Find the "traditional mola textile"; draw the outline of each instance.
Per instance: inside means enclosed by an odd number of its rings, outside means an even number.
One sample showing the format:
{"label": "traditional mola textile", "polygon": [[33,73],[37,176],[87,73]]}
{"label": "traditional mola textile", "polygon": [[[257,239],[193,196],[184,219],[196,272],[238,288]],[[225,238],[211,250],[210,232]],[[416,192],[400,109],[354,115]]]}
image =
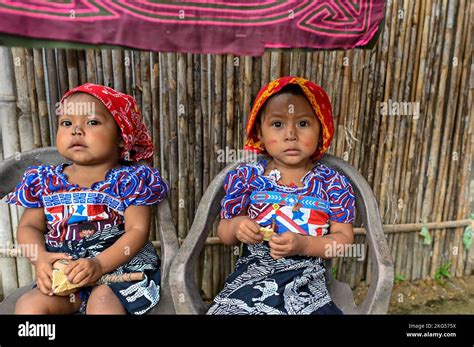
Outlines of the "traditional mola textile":
{"label": "traditional mola textile", "polygon": [[262,55],[265,48],[348,49],[366,45],[376,36],[384,15],[384,0],[253,0],[196,0],[184,1],[130,0],[0,0],[0,33],[22,37],[92,44],[116,45],[155,51],[174,51],[196,53],[229,53],[241,55]]}

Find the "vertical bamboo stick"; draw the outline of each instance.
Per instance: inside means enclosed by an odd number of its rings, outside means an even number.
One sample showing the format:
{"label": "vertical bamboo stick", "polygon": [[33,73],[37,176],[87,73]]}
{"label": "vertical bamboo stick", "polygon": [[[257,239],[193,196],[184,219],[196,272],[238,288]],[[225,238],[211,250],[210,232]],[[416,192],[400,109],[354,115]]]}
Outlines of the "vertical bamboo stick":
{"label": "vertical bamboo stick", "polygon": [[[399,196],[401,200],[401,204],[399,200],[397,205],[401,205],[400,215],[400,223],[407,223],[408,207],[408,191],[410,187],[409,183],[411,179],[412,164],[414,153],[414,147],[413,147],[415,136],[414,131],[416,130],[415,121],[419,116],[414,116],[407,120],[406,131],[406,143],[403,155],[403,162],[401,170],[401,175],[399,187]],[[420,22],[418,19],[420,3],[416,2],[409,7],[409,11],[408,18],[412,20],[412,24],[409,36],[410,38],[405,45],[404,52],[415,51],[419,58],[420,51],[416,42],[417,34],[421,31],[416,24]],[[417,59],[414,60],[401,62],[407,65],[406,70],[407,79],[404,97],[405,100],[409,100],[419,104],[419,102],[410,98],[416,87],[413,82],[417,79],[413,72],[416,68]],[[408,252],[405,271],[404,270],[406,280],[412,280],[412,271],[416,250],[415,238],[419,236],[414,233],[414,235],[406,235]]]}
{"label": "vertical bamboo stick", "polygon": [[222,107],[223,99],[222,101],[223,79],[223,60],[221,55],[216,55],[214,62],[215,65],[214,70],[214,94],[212,123],[211,127],[212,131],[212,143],[213,147],[211,159],[211,177],[213,178],[220,171],[221,167],[221,163],[217,163],[217,158],[216,154],[222,149],[221,137],[222,131],[222,119],[220,115],[222,114]]}
{"label": "vertical bamboo stick", "polygon": [[[443,112],[435,112],[432,142],[429,156],[431,160],[428,164],[427,173],[427,181],[426,186],[429,188],[425,190],[422,209],[422,220],[427,222],[429,217],[433,213],[434,197],[433,192],[435,188],[436,176],[439,172],[440,164],[438,159],[440,154],[441,134],[441,129],[443,121]],[[439,82],[437,89],[439,94],[435,104],[433,101],[432,105],[433,109],[442,110],[444,106],[444,96],[446,88],[445,82],[447,79],[447,67],[449,59],[449,52],[445,50],[443,51],[441,63],[441,72]],[[431,262],[426,261],[427,266],[423,268],[423,275],[428,275],[433,278],[436,270],[439,244],[439,233],[435,233],[434,237],[433,254],[432,252]],[[447,31],[448,43],[451,41],[452,31],[448,27]],[[441,49],[442,45],[440,38],[437,48]],[[441,28],[440,33],[442,33],[444,28],[444,19]],[[430,262],[433,265],[430,271],[428,267]],[[450,15],[452,15],[451,5],[450,7]],[[444,6],[443,11],[447,8]]]}
{"label": "vertical bamboo stick", "polygon": [[123,50],[119,49],[114,49],[110,51],[112,55],[113,77],[113,81],[114,89],[115,89],[121,92],[125,92],[124,73],[124,55]]}
{"label": "vertical bamboo stick", "polygon": [[282,60],[282,53],[277,51],[272,51],[270,57],[270,80],[273,80],[277,78],[282,76],[282,70],[281,66]]}
{"label": "vertical bamboo stick", "polygon": [[190,226],[194,218],[195,210],[195,184],[196,168],[194,159],[195,151],[195,136],[191,135],[192,129],[196,129],[194,112],[195,113],[196,109],[194,101],[194,79],[193,75],[194,69],[193,54],[188,53],[186,56],[186,92],[188,116],[187,126],[188,130],[186,153],[186,160],[188,173],[187,177],[188,181],[187,217],[188,229]]}
{"label": "vertical bamboo stick", "polygon": [[298,76],[298,71],[299,57],[301,53],[300,51],[296,50],[291,50],[290,53],[289,70],[289,74],[292,76]]}
{"label": "vertical bamboo stick", "polygon": [[306,58],[304,71],[303,69],[299,72],[302,73],[302,76],[307,79],[311,77],[311,72],[313,64],[313,60],[312,62],[313,57],[312,53],[308,51],[308,52],[305,53]]}
{"label": "vertical bamboo stick", "polygon": [[49,95],[49,107],[50,113],[49,117],[50,125],[50,129],[51,145],[55,146],[56,142],[57,122],[57,115],[56,115],[58,103],[60,99],[59,90],[57,68],[55,56],[55,51],[52,49],[45,49],[46,63],[45,67],[47,71],[48,78],[47,79],[48,83],[47,84]]}
{"label": "vertical bamboo stick", "polygon": [[229,149],[233,148],[234,126],[235,115],[234,112],[234,102],[235,104],[234,95],[234,56],[229,54],[226,58],[226,113],[226,145]]}
{"label": "vertical bamboo stick", "polygon": [[[450,167],[457,166],[455,153],[457,145],[458,136],[454,136],[457,127],[456,122],[456,110],[459,88],[449,88],[447,92],[448,93],[446,109],[446,113],[447,117],[443,134],[443,138],[441,147],[440,162],[441,171],[437,178],[437,185],[440,189],[440,192],[434,203],[433,210],[436,214],[436,221],[442,221],[444,206],[450,203],[451,191],[452,186],[448,174]],[[448,13],[447,30],[447,36],[445,33],[445,39],[450,34],[454,36],[452,48],[450,54],[452,54],[452,60],[457,59],[459,60],[462,55],[461,50],[462,39],[455,39],[459,38],[463,29],[465,9],[464,11],[465,2],[461,1],[457,11],[457,18],[453,18],[456,16],[456,9],[450,6]],[[436,268],[444,264],[449,260],[451,261],[451,271],[455,271],[455,265],[453,261],[453,253],[458,253],[453,248],[452,242],[455,232],[450,232],[446,233],[446,229],[441,231],[439,246],[439,258]],[[449,85],[461,85],[460,76],[460,68],[453,62],[447,66],[451,69]],[[453,34],[453,29],[454,23],[457,23],[456,30]],[[434,275],[432,267],[432,275]]]}
{"label": "vertical bamboo stick", "polygon": [[[160,134],[161,130],[160,113],[160,68],[158,54],[153,52],[151,54],[151,79],[150,83],[151,87],[152,119],[152,129],[150,129],[152,133],[154,148],[155,149],[153,157],[154,166],[160,169],[161,159],[162,158],[161,153]],[[125,89],[125,83],[122,81],[117,83]]]}
{"label": "vertical bamboo stick", "polygon": [[94,53],[95,54],[96,68],[96,83],[102,85],[104,85],[104,76],[103,65],[103,61],[101,53],[101,50],[97,49]]}
{"label": "vertical bamboo stick", "polygon": [[33,53],[32,49],[26,49],[25,51],[27,80],[29,100],[31,109],[31,116],[33,135],[33,148],[37,148],[42,146],[40,124],[38,113],[38,104],[36,87],[35,82],[35,76],[33,58]]}
{"label": "vertical bamboo stick", "polygon": [[[427,55],[429,27],[431,17],[428,10],[431,8],[431,0],[422,3],[419,13],[419,17],[415,17],[421,29],[417,31],[417,42],[421,42],[417,51],[417,55],[419,63],[414,66],[414,80],[411,99],[421,104],[422,86]],[[420,126],[418,118],[414,117],[411,124],[411,131],[407,166],[408,170],[404,186],[403,201],[407,202],[406,212],[404,215],[405,221],[412,221],[416,218],[410,212],[414,210],[412,202],[414,194],[412,187],[414,186],[411,182],[411,177],[414,176],[415,156],[415,150],[417,142],[417,135]],[[413,264],[410,279],[414,280],[421,277],[421,242],[418,234],[413,234]],[[412,199],[408,200],[410,191]],[[419,111],[422,112],[421,106]]]}
{"label": "vertical bamboo stick", "polygon": [[246,120],[248,117],[252,104],[252,86],[253,66],[251,57],[246,56],[244,59],[244,78],[243,89],[244,87],[243,95],[243,99],[242,130],[245,130],[246,124]]}
{"label": "vertical bamboo stick", "polygon": [[[29,87],[28,82],[30,81],[28,77],[27,54],[26,49],[22,48],[12,48],[15,77],[17,89],[18,101],[17,105],[20,111],[20,116],[18,120],[18,128],[21,151],[29,150],[34,148],[34,139],[31,104],[29,97]],[[25,258],[17,258],[16,262],[18,278],[18,284],[21,286],[27,284],[32,278],[32,273],[29,261]],[[13,241],[17,244],[17,232],[18,222],[23,211],[23,207],[13,206],[10,209],[11,226],[13,231]]]}
{"label": "vertical bamboo stick", "polygon": [[[203,106],[206,107],[202,102],[203,98],[203,81],[204,77],[201,72],[202,70],[203,56],[202,54],[197,55],[193,55],[193,74],[192,78],[194,91],[194,125],[195,129],[194,142],[194,147],[191,152],[193,161],[194,175],[194,202],[193,217],[203,194],[205,184],[204,177],[204,165],[203,161],[204,157],[203,153],[204,147],[204,140],[203,135],[205,131],[203,127],[205,111],[203,111]],[[194,219],[190,219],[191,222]]]}
{"label": "vertical bamboo stick", "polygon": [[51,146],[50,131],[50,126],[48,116],[48,110],[46,93],[45,84],[45,75],[43,61],[43,53],[41,49],[34,49],[34,69],[38,100],[39,122],[40,126],[41,142],[44,146]]}
{"label": "vertical bamboo stick", "polygon": [[160,130],[160,143],[161,151],[160,151],[162,160],[161,163],[161,172],[164,179],[170,184],[170,178],[169,174],[170,162],[169,158],[170,152],[169,129],[170,129],[169,110],[169,95],[168,90],[169,82],[168,84],[167,61],[168,57],[166,53],[159,53],[159,63],[162,74],[160,74],[160,121],[161,125]]}
{"label": "vertical bamboo stick", "polygon": [[124,83],[125,83],[124,89],[126,94],[132,95],[132,88],[133,84],[132,75],[132,53],[129,49],[124,52],[124,63],[125,69],[124,67],[125,73],[125,79]]}
{"label": "vertical bamboo stick", "polygon": [[[16,85],[14,71],[14,62],[10,48],[5,47],[0,47],[0,82],[0,113],[2,148],[0,160],[14,155],[20,151],[20,144],[18,134],[18,128],[16,108],[16,100],[15,93]],[[0,272],[2,279],[2,290],[5,296],[13,292],[18,286],[18,277],[16,272],[15,259],[11,258],[0,258]],[[12,227],[10,217],[9,206],[5,204],[0,204],[0,245],[4,246],[13,245],[13,240]]]}
{"label": "vertical bamboo stick", "polygon": [[18,100],[17,104],[20,111],[20,116],[18,120],[20,138],[20,145],[22,151],[34,148],[34,141],[31,112],[31,104],[29,99],[28,82],[26,58],[26,52],[24,48],[12,48],[12,53],[13,55],[15,76],[18,95]]}
{"label": "vertical bamboo stick", "polygon": [[[465,117],[463,133],[463,139],[471,139],[463,141],[463,145],[462,149],[461,158],[472,158],[474,150],[474,128],[473,95],[474,87],[472,65],[473,61],[472,56],[473,48],[472,44],[466,46],[466,50],[464,54],[463,65],[463,81],[469,79],[469,83],[465,82],[465,86],[469,85],[469,91],[462,89],[464,95],[463,102],[463,108],[465,113]],[[470,206],[468,197],[469,191],[469,179],[472,186],[472,163],[466,160],[462,162],[461,177],[459,181],[459,187],[464,187],[464,189],[459,189],[464,198],[460,201],[464,202],[458,207],[457,218],[461,218],[470,212],[472,216],[472,200]],[[456,275],[468,275],[472,274],[473,260],[473,247],[469,250],[463,246],[460,255],[456,269]],[[472,19],[474,16],[474,5],[471,1],[468,13],[469,15],[469,29],[467,32],[467,42],[472,42],[473,38],[474,25]],[[470,68],[470,77],[469,75]],[[472,190],[471,195],[472,198]]]}
{"label": "vertical bamboo stick", "polygon": [[[168,84],[169,106],[169,128],[170,158],[178,158],[178,130],[177,97],[177,85],[176,62],[176,55],[168,52],[167,57]],[[179,231],[178,207],[179,209],[178,192],[179,182],[178,160],[170,160],[169,177],[172,201],[171,199],[172,212]]]}
{"label": "vertical bamboo stick", "polygon": [[[100,51],[102,64],[103,68],[103,76],[104,82],[102,83],[106,86],[114,88],[114,78],[113,63],[111,49],[101,49]],[[141,62],[138,58],[137,63]]]}
{"label": "vertical bamboo stick", "polygon": [[270,81],[271,75],[271,69],[270,71],[271,65],[271,52],[266,50],[261,60],[261,84],[262,86],[268,84]]}
{"label": "vertical bamboo stick", "polygon": [[178,211],[178,217],[179,221],[178,228],[178,233],[180,238],[185,238],[187,231],[187,209],[188,209],[186,196],[188,189],[188,183],[187,179],[188,171],[186,153],[187,155],[187,145],[188,131],[187,127],[188,117],[187,103],[186,80],[186,58],[184,53],[177,53],[177,94],[178,112],[177,116],[178,128],[178,158],[179,163],[178,170],[178,182],[179,186],[178,191],[179,206]]}
{"label": "vertical bamboo stick", "polygon": [[68,89],[71,89],[79,85],[79,81],[77,65],[77,61],[76,50],[71,49],[67,49],[65,52],[66,56],[67,73],[68,81]]}
{"label": "vertical bamboo stick", "polygon": [[290,74],[291,56],[291,51],[287,50],[283,50],[281,53],[280,71],[280,75],[278,77],[291,75]]}
{"label": "vertical bamboo stick", "polygon": [[[416,165],[415,176],[418,177],[418,187],[416,195],[416,199],[415,208],[412,209],[412,219],[416,219],[421,220],[421,213],[423,194],[423,188],[425,177],[425,172],[427,163],[424,159],[427,155],[428,147],[428,143],[422,139],[431,136],[431,128],[424,125],[432,123],[432,114],[429,109],[429,99],[427,96],[431,92],[430,87],[433,82],[431,82],[431,78],[425,76],[432,76],[436,77],[439,65],[439,60],[434,60],[434,63],[432,63],[435,56],[435,50],[430,48],[427,58],[427,62],[424,73],[425,74],[420,96],[423,110],[426,112],[426,116],[421,119],[420,124],[420,130],[417,134],[417,140],[422,146],[422,150],[417,153],[417,157],[418,165]],[[439,5],[436,0],[436,3],[432,4],[431,9],[426,8],[428,12],[431,11],[429,27],[429,33],[428,37],[430,42],[435,42],[438,29],[440,23],[437,12]]]}
{"label": "vertical bamboo stick", "polygon": [[211,168],[210,162],[211,162],[211,147],[210,136],[211,138],[210,123],[211,112],[210,101],[213,94],[209,92],[210,76],[210,55],[201,55],[200,63],[201,62],[201,102],[202,120],[203,152],[203,192],[210,182]]}
{"label": "vertical bamboo stick", "polygon": [[[160,122],[160,104],[159,100],[160,94],[160,85],[159,87],[160,75],[159,62],[157,53],[151,52],[150,55],[150,63],[151,75],[150,79],[151,99],[152,126],[149,130],[152,138],[154,148],[153,161],[153,166],[161,171],[160,162],[161,164],[160,155],[161,148],[160,145],[160,133],[161,129]],[[125,90],[124,73],[123,66],[121,69],[115,69],[115,65],[119,64],[123,65],[123,53],[119,54],[113,52],[114,64],[114,71],[119,71],[123,78],[116,80],[114,78],[114,85],[119,86],[123,91]],[[156,212],[154,215],[155,225],[155,239],[159,240],[159,220]]]}
{"label": "vertical bamboo stick", "polygon": [[141,83],[139,84],[142,96],[141,101],[141,109],[144,123],[148,130],[152,128],[152,98],[151,94],[150,69],[150,52],[139,52],[140,56],[140,67],[139,69],[141,78],[140,79]]}
{"label": "vertical bamboo stick", "polygon": [[91,49],[87,49],[89,50],[86,50],[86,68],[87,82],[92,83],[97,83],[97,82],[96,74],[97,76],[96,67],[95,51]]}
{"label": "vertical bamboo stick", "polygon": [[57,72],[59,80],[59,94],[60,98],[63,95],[70,89],[68,79],[68,71],[67,64],[66,51],[63,49],[56,49],[57,63]]}
{"label": "vertical bamboo stick", "polygon": [[298,60],[298,65],[296,69],[296,76],[303,76],[304,74],[304,70],[306,66],[306,53],[303,51],[301,51]]}
{"label": "vertical bamboo stick", "polygon": [[[399,115],[389,115],[388,140],[386,145],[388,150],[384,160],[384,175],[389,177],[390,184],[386,185],[382,185],[381,194],[385,193],[387,195],[382,199],[386,201],[387,211],[386,215],[388,223],[395,223],[398,218],[398,209],[397,196],[399,180],[397,175],[400,171],[401,154],[403,150],[404,141],[403,136],[400,132],[404,127],[407,115],[402,112]],[[402,60],[404,45],[408,40],[405,40],[405,36],[408,20],[398,21],[397,32],[400,37],[394,50],[392,59],[394,67],[391,95],[387,96],[400,103],[406,102],[403,98],[403,94],[400,89],[401,82]],[[395,261],[395,267],[400,275],[405,276],[406,256],[405,251],[398,251]],[[397,242],[397,246],[399,250],[405,250],[405,234],[401,233],[394,236]],[[407,13],[407,9],[403,7],[403,2],[401,1],[396,4],[395,9],[397,13]],[[384,192],[384,186],[389,188]]]}
{"label": "vertical bamboo stick", "polygon": [[86,59],[86,54],[84,50],[79,50],[76,52],[77,56],[78,75],[79,81],[77,82],[81,85],[87,82],[87,78]]}
{"label": "vertical bamboo stick", "polygon": [[[263,59],[252,59],[252,66],[253,72],[254,70],[253,76],[257,76],[253,81],[252,85],[251,98],[251,103],[253,103],[254,99],[256,96],[258,92],[263,85],[263,81],[262,80],[258,78],[258,76],[262,76],[262,67]],[[246,125],[246,121],[245,119],[244,126]]]}

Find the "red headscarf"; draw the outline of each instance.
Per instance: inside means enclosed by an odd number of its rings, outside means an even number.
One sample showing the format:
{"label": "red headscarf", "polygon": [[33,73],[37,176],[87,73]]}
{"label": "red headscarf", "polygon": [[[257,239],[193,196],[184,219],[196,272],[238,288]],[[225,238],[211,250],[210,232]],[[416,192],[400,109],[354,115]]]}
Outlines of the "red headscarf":
{"label": "red headscarf", "polygon": [[117,91],[111,88],[104,86],[90,83],[86,83],[71,90],[66,93],[61,100],[61,105],[67,97],[74,93],[82,92],[93,96],[101,102],[108,110],[114,118],[121,130],[121,134],[124,144],[124,146],[120,154],[122,160],[128,156],[127,160],[137,162],[143,159],[149,160],[153,154],[153,144],[150,136],[145,126],[142,121],[142,117],[139,111],[138,106],[134,98],[126,94]]}
{"label": "red headscarf", "polygon": [[265,153],[265,148],[258,138],[255,125],[258,114],[268,98],[280,91],[285,86],[291,84],[296,84],[300,86],[314,111],[321,125],[322,135],[317,148],[312,158],[317,160],[328,150],[334,134],[334,128],[331,103],[325,91],[319,86],[312,82],[302,78],[289,76],[279,78],[271,82],[260,90],[257,96],[248,118],[246,130],[247,138],[244,149],[255,151],[258,153]]}

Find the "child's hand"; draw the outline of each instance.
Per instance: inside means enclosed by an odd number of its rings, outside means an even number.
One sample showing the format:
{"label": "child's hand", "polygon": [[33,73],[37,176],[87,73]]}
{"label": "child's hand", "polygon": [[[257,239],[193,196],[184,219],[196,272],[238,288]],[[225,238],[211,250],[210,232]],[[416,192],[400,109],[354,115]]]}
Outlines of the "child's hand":
{"label": "child's hand", "polygon": [[270,238],[269,245],[271,249],[270,255],[275,259],[278,259],[295,255],[302,254],[304,249],[305,241],[305,236],[301,235],[291,232],[283,232],[285,233],[273,235],[271,239]]}
{"label": "child's hand", "polygon": [[241,242],[248,244],[256,244],[262,242],[263,238],[263,234],[260,231],[260,226],[253,220],[247,216],[239,216],[232,219],[234,233],[236,238]]}
{"label": "child's hand", "polygon": [[48,295],[53,295],[52,286],[52,274],[53,268],[52,264],[56,261],[62,259],[70,260],[71,256],[67,254],[63,253],[57,253],[45,252],[39,255],[35,263],[36,276],[37,280],[37,287],[43,294]]}
{"label": "child's hand", "polygon": [[97,258],[82,258],[77,260],[71,261],[65,269],[64,272],[68,279],[68,281],[74,284],[77,284],[81,287],[95,283],[104,274],[102,266],[100,262]]}

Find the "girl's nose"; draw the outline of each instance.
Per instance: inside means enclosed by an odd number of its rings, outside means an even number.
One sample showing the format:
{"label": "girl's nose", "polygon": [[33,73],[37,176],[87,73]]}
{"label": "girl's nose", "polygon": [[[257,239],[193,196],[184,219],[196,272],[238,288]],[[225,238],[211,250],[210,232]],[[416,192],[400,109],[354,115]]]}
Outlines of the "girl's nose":
{"label": "girl's nose", "polygon": [[75,125],[71,128],[73,129],[72,131],[72,135],[83,135],[83,131],[82,129],[79,125]]}
{"label": "girl's nose", "polygon": [[287,130],[285,136],[285,140],[288,141],[295,141],[297,139],[296,132],[296,131],[292,125],[289,125],[287,128]]}

